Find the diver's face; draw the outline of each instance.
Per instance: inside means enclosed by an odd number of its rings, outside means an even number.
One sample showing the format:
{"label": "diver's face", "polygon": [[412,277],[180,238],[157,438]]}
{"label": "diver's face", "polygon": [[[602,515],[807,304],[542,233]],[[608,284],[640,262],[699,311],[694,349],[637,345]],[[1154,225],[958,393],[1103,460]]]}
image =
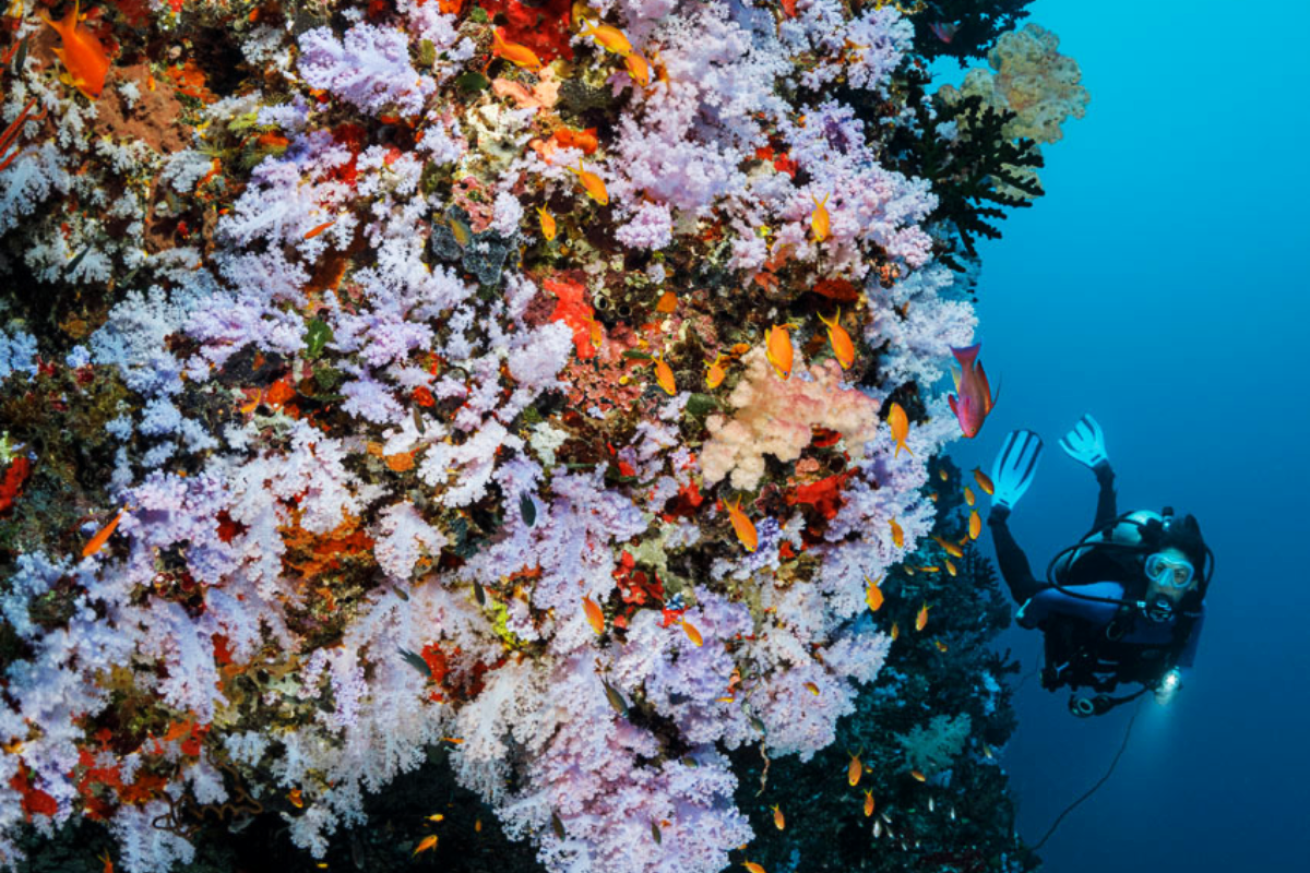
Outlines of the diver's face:
{"label": "diver's face", "polygon": [[[1157,562],[1163,569],[1154,577],[1148,575],[1149,585],[1146,594],[1146,602],[1155,602],[1163,596],[1176,606],[1191,591],[1197,587],[1197,578],[1189,571],[1190,563],[1180,549],[1168,548],[1150,557],[1163,559]],[[1191,576],[1190,582],[1182,588],[1176,585]],[[1152,562],[1149,558],[1146,566],[1151,567]]]}

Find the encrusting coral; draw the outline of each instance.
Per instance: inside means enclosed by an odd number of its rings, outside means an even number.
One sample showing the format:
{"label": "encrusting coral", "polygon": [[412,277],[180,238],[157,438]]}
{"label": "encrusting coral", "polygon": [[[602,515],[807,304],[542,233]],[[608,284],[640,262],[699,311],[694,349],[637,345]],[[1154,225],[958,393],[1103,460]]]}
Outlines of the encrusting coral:
{"label": "encrusting coral", "polygon": [[[32,834],[88,821],[126,873],[170,870],[271,820],[317,860],[357,844],[390,787],[437,766],[552,871],[715,871],[737,862],[756,834],[740,777],[756,763],[821,757],[845,716],[918,710],[892,641],[908,628],[872,615],[870,585],[927,548],[943,520],[929,465],[960,430],[932,386],[954,347],[971,343],[976,320],[965,298],[978,267],[971,240],[1001,206],[1024,204],[992,187],[996,167],[1028,162],[1006,124],[1051,125],[1030,87],[1065,68],[1041,31],[1031,77],[1004,59],[1032,54],[1005,35],[995,49],[1005,110],[929,95],[919,5],[655,0],[583,3],[500,0],[326,0],[289,4],[226,0],[117,0],[90,8],[57,3],[65,45],[27,4],[14,4],[0,28],[0,274],[8,288],[0,313],[0,865],[16,865]],[[466,838],[409,809],[389,847],[438,853]],[[952,702],[969,750],[992,724],[973,697]],[[893,401],[910,412],[901,452],[881,419]],[[878,862],[912,867],[928,857],[905,842]],[[1057,75],[1067,107],[1081,105],[1067,75]],[[980,661],[959,661],[959,675],[982,681]],[[942,607],[934,621],[973,622]]]}

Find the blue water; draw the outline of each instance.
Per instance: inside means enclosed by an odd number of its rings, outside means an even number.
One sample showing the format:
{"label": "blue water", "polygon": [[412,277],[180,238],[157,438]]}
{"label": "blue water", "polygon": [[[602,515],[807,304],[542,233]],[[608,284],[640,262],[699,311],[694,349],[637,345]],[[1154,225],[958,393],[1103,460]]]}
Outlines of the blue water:
{"label": "blue water", "polygon": [[[1023,426],[1040,432],[1048,444],[1036,482],[1014,511],[1010,525],[1040,574],[1051,554],[1087,530],[1094,511],[1096,480],[1060,451],[1055,441],[1086,411],[1101,422],[1118,479],[1120,510],[1171,506],[1196,515],[1218,561],[1193,677],[1169,708],[1146,701],[1127,750],[1111,780],[1062,824],[1043,850],[1049,869],[1061,873],[1284,870],[1310,866],[1310,741],[1310,574],[1306,570],[1310,520],[1305,453],[1310,416],[1304,388],[1310,300],[1304,253],[1310,252],[1310,170],[1304,155],[1307,127],[1302,41],[1310,29],[1310,4],[1277,1],[1249,8],[1213,0],[1134,4],[1131,16],[1103,4],[1044,1],[1034,4],[1032,19],[1062,36],[1061,50],[1079,60],[1092,100],[1086,119],[1066,123],[1064,141],[1045,148],[1047,197],[1005,222],[1003,241],[985,246],[979,309],[984,362],[994,385],[1003,377],[1003,396],[979,437],[951,452],[966,469],[990,463],[1006,431]],[[1063,808],[1100,778],[1121,743],[1131,707],[1085,722],[1066,714],[1067,691],[1046,693],[1033,677],[1015,698],[1021,726],[1004,754],[1020,804],[1019,833],[1036,842]],[[1013,628],[1001,640],[1030,668],[1041,658],[1040,635]]]}

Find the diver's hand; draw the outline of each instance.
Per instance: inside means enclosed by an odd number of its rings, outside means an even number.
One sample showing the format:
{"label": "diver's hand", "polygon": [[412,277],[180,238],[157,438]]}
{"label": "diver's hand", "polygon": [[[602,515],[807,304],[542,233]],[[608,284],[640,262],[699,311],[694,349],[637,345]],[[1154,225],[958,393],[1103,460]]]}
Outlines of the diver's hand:
{"label": "diver's hand", "polygon": [[1109,463],[1104,443],[1103,433],[1099,425],[1091,415],[1087,413],[1059,442],[1060,447],[1073,459],[1092,469],[1103,463]]}

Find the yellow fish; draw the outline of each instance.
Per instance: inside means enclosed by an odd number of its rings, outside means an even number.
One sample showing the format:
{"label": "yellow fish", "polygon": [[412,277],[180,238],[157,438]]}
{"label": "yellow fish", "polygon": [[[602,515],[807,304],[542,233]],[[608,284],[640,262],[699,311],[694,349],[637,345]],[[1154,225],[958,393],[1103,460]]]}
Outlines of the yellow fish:
{"label": "yellow fish", "polygon": [[575,169],[570,167],[569,170],[578,174],[580,182],[588,195],[599,204],[603,206],[608,204],[608,196],[606,187],[602,179],[596,174],[585,170],[581,158],[579,158],[579,167]]}
{"label": "yellow fish", "polygon": [[952,577],[956,577],[958,572],[956,567],[950,559],[945,559],[944,562],[948,574]]}
{"label": "yellow fish", "polygon": [[542,234],[547,241],[553,241],[557,234],[557,227],[555,219],[544,206],[537,207]]}
{"label": "yellow fish", "polygon": [[818,318],[827,326],[828,337],[838,362],[843,369],[848,369],[853,365],[855,354],[854,346],[850,336],[840,324],[840,307],[838,307],[837,312],[832,321],[828,321],[820,312]]}
{"label": "yellow fish", "polygon": [[600,45],[607,50],[625,57],[629,56],[632,52],[632,46],[622,31],[612,25],[604,24],[595,24],[580,32],[579,36],[593,36]]}
{"label": "yellow fish", "polygon": [[419,842],[413,854],[416,855],[422,852],[427,851],[435,847],[438,841],[437,835],[429,835]]}
{"label": "yellow fish", "polygon": [[644,88],[650,85],[650,65],[646,60],[636,53],[630,53],[625,58],[625,66],[630,76],[636,84]]}
{"label": "yellow fish", "polygon": [[968,530],[970,539],[977,540],[981,532],[982,526],[981,518],[977,510],[973,510],[970,515]]}
{"label": "yellow fish", "polygon": [[815,205],[811,218],[811,225],[817,242],[822,242],[830,236],[830,217],[825,205],[830,195],[826,194],[822,202],[810,196]]}
{"label": "yellow fish", "polygon": [[858,754],[852,754],[850,762],[848,766],[848,784],[853,787],[858,785],[862,776],[863,767]]}
{"label": "yellow fish", "polygon": [[865,791],[865,798],[863,808],[865,817],[871,817],[875,809],[875,803],[873,795],[873,790],[871,789]]}
{"label": "yellow fish", "polygon": [[542,63],[535,53],[529,48],[523,45],[506,41],[500,29],[493,28],[493,54],[497,55],[524,69],[534,72],[541,70]]}
{"label": "yellow fish", "polygon": [[975,505],[976,499],[973,491],[966,485],[963,490],[965,500],[967,505],[971,507]]}
{"label": "yellow fish", "polygon": [[915,779],[921,783],[926,781],[926,777],[923,773],[916,769],[917,770],[912,770],[910,775]]}
{"label": "yellow fish", "polygon": [[748,870],[748,873],[766,873],[765,869],[759,864],[754,862],[750,862],[743,862],[743,866]]}
{"label": "yellow fish", "polygon": [[889,522],[891,529],[893,542],[897,548],[904,548],[904,533],[902,528],[894,517]]}
{"label": "yellow fish", "polygon": [[959,558],[963,557],[962,549],[957,545],[941,537],[934,535],[933,538],[942,548],[947,554],[953,557]]}
{"label": "yellow fish", "polygon": [[804,686],[807,690],[811,692],[815,696],[819,696],[820,691],[816,684],[812,682],[806,682]]}
{"label": "yellow fish", "polygon": [[890,637],[892,641],[896,641],[899,636],[899,626],[897,622],[894,622],[890,632]]}
{"label": "yellow fish", "polygon": [[793,348],[788,329],[791,325],[775,325],[771,328],[767,339],[766,350],[766,356],[779,378],[785,380],[789,379],[793,361]]}
{"label": "yellow fish", "polygon": [[777,829],[781,831],[785,829],[785,818],[778,804],[772,805],[774,823]]}
{"label": "yellow fish", "polygon": [[605,627],[605,622],[602,610],[596,602],[589,597],[584,596],[583,600],[584,612],[589,623],[597,634],[603,634]]}
{"label": "yellow fish", "polygon": [[716,356],[714,361],[708,365],[705,380],[707,388],[712,389],[717,388],[722,382],[727,375],[720,363],[723,357],[721,353]]}
{"label": "yellow fish", "polygon": [[676,395],[677,390],[673,371],[663,359],[662,353],[655,358],[655,364],[656,380],[659,386],[671,396]]}
{"label": "yellow fish", "polygon": [[733,528],[739,540],[748,552],[753,552],[758,546],[758,537],[755,527],[751,521],[740,508],[741,497],[739,495],[736,504],[728,504],[725,500],[724,504],[728,511]]}
{"label": "yellow fish", "polygon": [[898,403],[892,402],[889,412],[888,421],[897,447],[893,457],[898,457],[899,451],[903,448],[913,457],[913,453],[906,444],[909,424],[906,412]]}
{"label": "yellow fish", "polygon": [[949,476],[947,471],[944,467],[939,470],[939,477],[941,481],[945,482],[949,480]]}
{"label": "yellow fish", "polygon": [[929,608],[925,602],[917,614],[915,624],[916,631],[922,631],[926,626],[928,619],[928,612]]}
{"label": "yellow fish", "polygon": [[689,622],[684,619],[681,623],[685,633],[690,640],[695,646],[700,647],[703,643],[703,639],[697,628]]}
{"label": "yellow fish", "polygon": [[984,493],[990,496],[994,493],[994,486],[991,480],[981,469],[976,467],[973,471],[974,477],[977,483]]}
{"label": "yellow fish", "polygon": [[882,577],[877,580],[870,580],[866,573],[864,578],[868,584],[868,588],[866,592],[866,602],[872,612],[877,612],[882,606],[884,601],[884,597],[878,584]]}

